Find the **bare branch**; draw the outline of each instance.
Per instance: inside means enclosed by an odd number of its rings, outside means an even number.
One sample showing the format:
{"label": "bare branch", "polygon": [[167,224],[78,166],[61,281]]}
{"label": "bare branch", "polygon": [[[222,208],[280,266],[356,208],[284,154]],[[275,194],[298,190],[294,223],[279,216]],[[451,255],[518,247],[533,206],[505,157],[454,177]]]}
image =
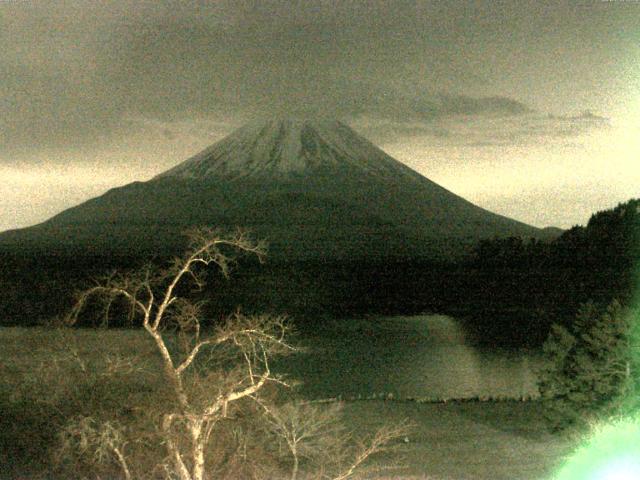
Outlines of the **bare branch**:
{"label": "bare branch", "polygon": [[367,460],[373,455],[384,451],[393,440],[404,437],[409,431],[411,426],[405,421],[396,426],[384,426],[378,430],[370,440],[362,446],[351,463],[339,474],[331,479],[334,480],[345,480],[353,476],[357,469]]}
{"label": "bare branch", "polygon": [[181,480],[192,480],[192,477],[185,463],[184,462],[181,454],[173,439],[173,435],[171,433],[171,429],[176,416],[175,414],[166,414],[163,419],[162,427],[167,448],[178,471],[178,474]]}
{"label": "bare branch", "polygon": [[113,301],[119,297],[123,297],[129,301],[134,308],[138,308],[144,315],[147,311],[147,306],[141,302],[130,292],[124,288],[108,284],[100,286],[97,286],[84,291],[78,294],[74,307],[66,318],[66,323],[72,325],[76,323],[79,316],[89,300],[93,297],[100,297],[107,300],[107,304],[106,313],[108,314],[109,308]]}
{"label": "bare branch", "polygon": [[131,480],[132,476],[124,453],[124,449],[127,443],[124,437],[123,429],[120,425],[107,422],[98,423],[93,417],[77,417],[68,423],[62,433],[63,444],[61,449],[66,450],[77,451],[81,454],[91,456],[96,463],[103,464],[115,460],[119,465],[126,480]]}
{"label": "bare branch", "polygon": [[215,343],[213,340],[204,340],[206,341],[201,341],[196,344],[189,353],[185,359],[176,369],[176,374],[181,375],[188,368],[195,359],[199,352],[202,347]]}

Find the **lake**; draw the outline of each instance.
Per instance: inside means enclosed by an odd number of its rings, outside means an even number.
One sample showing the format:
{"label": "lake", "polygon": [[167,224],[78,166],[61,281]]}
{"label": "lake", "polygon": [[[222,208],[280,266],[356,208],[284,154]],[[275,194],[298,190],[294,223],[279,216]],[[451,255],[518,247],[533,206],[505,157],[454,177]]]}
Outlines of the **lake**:
{"label": "lake", "polygon": [[465,333],[460,323],[451,317],[440,315],[419,316],[335,321],[323,326],[322,331],[300,334],[297,343],[306,349],[276,363],[275,370],[301,380],[300,393],[307,397],[316,398],[335,397],[352,398],[391,395],[395,398],[436,399],[467,399],[479,397],[506,398],[538,397],[535,371],[541,363],[540,354],[523,351],[491,350],[477,346]]}

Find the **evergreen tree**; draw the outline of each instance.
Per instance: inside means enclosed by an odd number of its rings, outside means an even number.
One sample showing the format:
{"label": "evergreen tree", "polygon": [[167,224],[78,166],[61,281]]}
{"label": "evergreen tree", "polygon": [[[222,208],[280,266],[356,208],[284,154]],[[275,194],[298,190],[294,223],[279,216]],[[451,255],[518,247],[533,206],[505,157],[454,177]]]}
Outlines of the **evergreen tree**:
{"label": "evergreen tree", "polygon": [[548,415],[554,426],[558,429],[574,425],[579,426],[596,419],[623,413],[638,406],[638,384],[640,380],[640,364],[637,353],[639,344],[637,312],[623,308],[618,301],[613,301],[604,311],[591,301],[581,305],[575,321],[570,328],[554,324],[550,334],[543,347],[547,363],[540,376],[539,386],[543,399],[549,403]]}

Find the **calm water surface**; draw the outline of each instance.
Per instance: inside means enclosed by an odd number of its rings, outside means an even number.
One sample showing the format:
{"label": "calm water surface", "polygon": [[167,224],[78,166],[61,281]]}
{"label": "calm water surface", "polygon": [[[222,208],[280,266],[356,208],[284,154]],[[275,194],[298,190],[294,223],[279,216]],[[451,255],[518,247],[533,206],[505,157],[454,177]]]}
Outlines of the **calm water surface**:
{"label": "calm water surface", "polygon": [[350,397],[391,394],[396,398],[439,398],[508,397],[537,396],[535,369],[540,365],[540,356],[531,353],[489,350],[476,347],[466,336],[458,321],[450,317],[439,315],[381,318],[376,320],[346,320],[333,323],[321,332],[305,335],[297,342],[308,349],[278,363],[276,370],[303,381],[300,392],[308,397],[331,397],[340,395]]}

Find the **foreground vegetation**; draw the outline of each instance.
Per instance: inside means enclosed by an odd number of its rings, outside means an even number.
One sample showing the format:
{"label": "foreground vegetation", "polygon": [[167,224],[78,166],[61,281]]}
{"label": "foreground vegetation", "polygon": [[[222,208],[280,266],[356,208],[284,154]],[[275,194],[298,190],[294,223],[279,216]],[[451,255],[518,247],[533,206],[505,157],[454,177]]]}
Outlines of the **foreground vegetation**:
{"label": "foreground vegetation", "polygon": [[[163,415],[175,408],[170,386],[164,381],[161,362],[155,353],[154,346],[137,330],[112,330],[22,329],[10,328],[1,331],[2,359],[0,449],[1,478],[165,478],[173,463],[163,445],[167,434],[159,429]],[[217,437],[207,450],[207,467],[219,478],[291,478],[292,457],[286,442],[291,432],[302,435],[314,433],[313,443],[299,441],[299,479],[322,463],[324,475],[312,478],[338,477],[365,453],[368,458],[382,443],[399,436],[388,429],[377,428],[355,438],[342,421],[341,405],[295,403],[291,395],[280,396],[273,389],[263,395],[262,404],[274,409],[272,417],[264,415],[259,404],[251,400],[228,410],[228,416],[212,431]],[[182,448],[189,445],[189,439],[176,436]],[[290,423],[279,424],[274,421],[276,416]]]}
{"label": "foreground vegetation", "polygon": [[[105,478],[117,478],[121,471],[115,459],[100,463],[100,457],[95,450],[88,455],[65,455],[71,431],[66,428],[79,418],[107,416],[115,420],[112,424],[126,432],[140,428],[145,433],[138,440],[124,446],[125,453],[139,468],[150,467],[165,456],[162,449],[154,448],[158,433],[153,427],[154,412],[145,406],[161,404],[169,395],[159,373],[161,364],[154,351],[154,344],[138,330],[126,330],[26,328],[5,328],[0,331],[0,452],[1,478],[94,478],[98,474]],[[360,472],[364,477],[434,479],[547,479],[571,448],[572,442],[560,436],[550,434],[541,420],[545,411],[540,402],[468,402],[424,403],[382,400],[346,402],[339,410],[334,404],[310,404],[318,408],[328,407],[340,422],[332,424],[344,433],[352,432],[351,454],[358,450],[357,439],[371,438],[383,425],[397,425],[408,418],[414,426],[413,430],[390,444],[391,450],[382,452]],[[274,451],[259,452],[248,442],[247,449],[254,448],[254,458],[236,457],[235,469],[248,468],[253,462],[279,469],[287,478],[291,457],[279,456],[277,462],[267,461]],[[220,449],[221,459],[239,447],[236,436],[248,425],[239,423],[235,432],[227,432],[228,449]],[[277,442],[271,446],[278,450]]]}
{"label": "foreground vegetation", "polygon": [[[551,434],[549,427],[573,423],[577,414],[587,422],[610,412],[596,407],[617,405],[624,385],[609,381],[619,378],[617,366],[630,353],[625,323],[629,318],[615,304],[603,313],[586,305],[578,325],[591,325],[585,336],[578,329],[548,339],[552,362],[544,384],[549,389],[561,387],[565,392],[542,401],[488,401],[403,398],[383,392],[371,399],[342,402],[316,401],[353,387],[341,370],[333,370],[334,380],[322,379],[323,375],[308,375],[317,359],[301,368],[294,364],[302,360],[298,353],[272,365],[274,379],[287,372],[290,385],[310,379],[314,384],[282,390],[273,385],[261,392],[261,404],[250,397],[217,423],[215,448],[210,450],[208,467],[217,478],[292,478],[293,458],[286,439],[299,427],[312,427],[317,439],[309,445],[298,444],[297,478],[322,478],[317,471],[347,472],[328,462],[327,453],[348,467],[377,438],[388,442],[355,471],[363,478],[402,478],[418,480],[491,479],[549,479],[580,440],[583,430]],[[127,478],[118,455],[124,458],[131,478],[164,478],[172,462],[163,446],[162,416],[176,408],[171,387],[163,374],[163,362],[153,338],[138,329],[40,328],[5,328],[0,331],[0,478]],[[366,322],[348,322],[347,327],[355,330],[348,338],[370,346],[372,355],[406,354],[412,337],[406,321],[382,322],[379,329],[364,329]],[[295,343],[333,351],[338,330],[324,336],[308,332],[292,337]],[[613,361],[614,371],[602,369],[598,362],[585,363],[591,351],[607,353],[599,359]],[[174,332],[162,332],[171,352],[180,353],[180,336]],[[411,432],[389,431],[388,426],[404,426],[407,418],[413,425]],[[266,404],[283,422],[264,414]],[[594,394],[613,403],[591,402]],[[389,335],[397,335],[403,342],[390,342]],[[379,335],[387,339],[383,345],[373,340]],[[198,382],[190,384],[190,392],[198,392]],[[592,390],[593,382],[610,390]],[[189,445],[188,438],[182,438],[182,448]],[[302,352],[303,358],[318,353]],[[334,388],[323,393],[322,386]],[[336,444],[343,455],[337,457]]]}
{"label": "foreground vegetation", "polygon": [[[549,315],[544,306],[538,312],[553,329],[544,347],[551,361],[541,384],[544,402],[487,402],[434,405],[398,402],[385,395],[386,402],[316,403],[295,396],[295,378],[283,379],[272,369],[274,357],[292,352],[283,317],[237,314],[213,324],[202,324],[203,306],[184,297],[200,291],[200,298],[217,298],[211,290],[202,294],[202,266],[215,265],[225,274],[232,260],[221,248],[226,246],[261,255],[261,247],[240,235],[227,240],[201,229],[193,238],[192,248],[162,271],[148,266],[126,275],[111,275],[80,294],[66,324],[90,317],[107,327],[115,317],[120,323],[141,326],[143,330],[7,329],[0,336],[0,414],[0,473],[7,478],[176,478],[187,480],[214,478],[346,479],[357,474],[380,475],[397,463],[399,457],[384,454],[371,472],[361,468],[374,456],[392,447],[403,451],[409,466],[401,474],[442,478],[542,478],[548,475],[570,443],[544,431],[548,404],[562,417],[555,423],[563,428],[566,417],[605,419],[620,411],[620,400],[637,397],[637,358],[631,354],[637,336],[631,334],[629,318],[615,303],[605,313],[592,303],[580,303],[576,322]],[[587,228],[587,239],[598,238],[600,218],[621,225],[622,238],[601,235],[604,243],[623,250],[616,261],[625,281],[595,297],[601,307],[613,291],[628,292],[634,276],[631,271],[639,205],[632,202],[618,208],[613,216],[596,217]],[[529,269],[540,244],[531,244],[526,253],[511,252],[512,243],[506,242],[508,262],[482,266],[482,275],[501,274],[503,268],[514,269],[514,255]],[[523,330],[504,330],[505,336],[525,340],[545,331],[531,323]],[[419,433],[409,434],[405,420],[397,417],[398,412],[408,412]],[[583,238],[575,231],[548,250],[560,254],[563,240]],[[574,270],[561,261],[559,271]],[[501,251],[484,257],[502,259]],[[438,467],[440,458],[450,459],[445,466]],[[584,241],[588,250],[597,243]],[[535,275],[518,287],[521,291]],[[505,291],[492,283],[492,291]],[[380,419],[391,419],[390,423],[378,424]],[[628,306],[630,296],[620,296]]]}
{"label": "foreground vegetation", "polygon": [[[125,273],[115,273],[98,280],[95,285],[78,293],[71,313],[57,324],[62,350],[23,374],[29,381],[7,386],[10,403],[59,415],[58,422],[52,422],[57,445],[52,458],[61,472],[93,478],[116,475],[127,480],[138,478],[201,480],[212,478],[308,478],[343,480],[353,477],[369,458],[409,431],[405,422],[381,427],[370,438],[354,446],[353,438],[338,423],[338,409],[280,398],[278,389],[290,385],[271,370],[272,358],[295,350],[287,341],[287,326],[282,316],[245,316],[238,312],[213,327],[202,324],[202,304],[189,299],[189,292],[203,288],[206,267],[214,267],[225,275],[238,252],[262,256],[264,247],[239,231],[234,235],[221,235],[207,227],[191,231],[189,249],[164,268],[150,265]],[[71,329],[83,315],[98,318],[103,327],[108,327],[113,315],[141,327],[151,347],[150,355],[140,356],[136,349],[99,356],[81,352],[77,337]]]}
{"label": "foreground vegetation", "polygon": [[546,360],[544,368],[540,373],[539,387],[543,398],[549,406],[547,416],[556,429],[581,428],[603,423],[615,417],[632,415],[640,410],[640,359],[638,355],[640,348],[640,311],[636,308],[624,308],[617,300],[605,308],[589,302],[582,305],[574,323],[569,329],[555,323],[544,347]]}

